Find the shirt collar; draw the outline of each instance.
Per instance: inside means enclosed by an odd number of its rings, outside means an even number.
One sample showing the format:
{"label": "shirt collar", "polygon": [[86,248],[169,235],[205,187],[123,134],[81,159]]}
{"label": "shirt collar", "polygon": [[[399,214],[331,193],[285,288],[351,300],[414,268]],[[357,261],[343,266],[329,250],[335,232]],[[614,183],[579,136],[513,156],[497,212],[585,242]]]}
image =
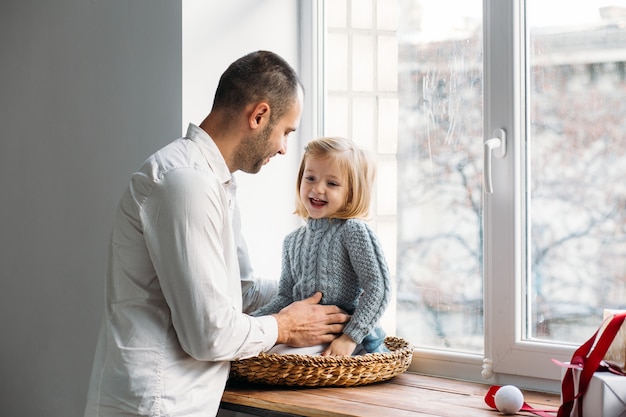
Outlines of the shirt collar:
{"label": "shirt collar", "polygon": [[226,163],[222,155],[214,141],[204,130],[194,124],[190,123],[185,137],[195,142],[200,148],[209,166],[213,171],[218,179],[223,184],[228,184],[235,183],[234,178],[230,172]]}

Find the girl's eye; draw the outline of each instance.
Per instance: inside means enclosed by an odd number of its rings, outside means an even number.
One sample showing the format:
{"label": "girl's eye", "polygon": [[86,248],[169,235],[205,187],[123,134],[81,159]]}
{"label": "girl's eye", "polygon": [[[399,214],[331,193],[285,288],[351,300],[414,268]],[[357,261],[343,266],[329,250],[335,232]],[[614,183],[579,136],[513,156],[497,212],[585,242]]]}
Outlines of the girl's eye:
{"label": "girl's eye", "polygon": [[340,184],[338,184],[334,182],[328,182],[328,185],[332,187],[335,187],[339,185]]}
{"label": "girl's eye", "polygon": [[305,176],[305,180],[309,182],[310,182],[314,181],[314,177],[309,176]]}

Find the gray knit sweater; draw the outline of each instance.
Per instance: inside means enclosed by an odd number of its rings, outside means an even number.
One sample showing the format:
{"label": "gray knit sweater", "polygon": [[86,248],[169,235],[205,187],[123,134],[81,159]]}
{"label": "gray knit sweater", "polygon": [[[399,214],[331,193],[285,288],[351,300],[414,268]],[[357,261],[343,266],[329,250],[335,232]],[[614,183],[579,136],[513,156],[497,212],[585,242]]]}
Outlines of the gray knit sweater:
{"label": "gray knit sweater", "polygon": [[390,276],[386,261],[378,240],[374,233],[364,221],[356,219],[343,220],[323,218],[321,219],[309,219],[306,224],[289,234],[284,240],[283,247],[282,271],[279,284],[279,293],[266,305],[251,314],[257,316],[276,313],[291,303],[311,296],[319,290],[323,293],[322,304],[338,306],[353,315],[343,332],[360,344],[366,335],[374,328],[389,303],[391,292]]}

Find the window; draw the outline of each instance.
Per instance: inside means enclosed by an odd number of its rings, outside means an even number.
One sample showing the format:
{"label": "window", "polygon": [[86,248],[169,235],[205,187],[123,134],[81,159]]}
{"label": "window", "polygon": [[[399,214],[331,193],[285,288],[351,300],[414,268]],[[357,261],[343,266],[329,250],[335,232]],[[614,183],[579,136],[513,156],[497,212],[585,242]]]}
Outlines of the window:
{"label": "window", "polygon": [[560,2],[528,1],[529,51],[529,122],[528,171],[529,211],[526,224],[529,241],[527,245],[529,289],[527,337],[540,340],[578,342],[585,340],[597,327],[605,308],[624,308],[626,304],[626,211],[626,191],[622,185],[626,170],[623,163],[626,153],[624,143],[626,107],[626,2],[590,1],[578,6],[575,14],[565,19],[552,12],[562,6]]}
{"label": "window", "polygon": [[[349,137],[375,155],[377,160],[377,184],[372,213],[372,224],[388,257],[392,276],[396,274],[395,267],[397,227],[397,171],[398,105],[397,82],[398,77],[396,28],[397,22],[396,1],[359,0],[358,7],[351,7],[350,0],[325,2],[326,31],[324,40],[325,88],[323,130],[326,134]],[[394,315],[387,314],[383,319],[384,328],[395,328]],[[396,311],[394,306],[389,308]]]}
{"label": "window", "polygon": [[[626,147],[622,146],[626,116],[626,2],[597,0],[574,5],[563,0],[521,0],[506,2],[494,0],[358,0],[334,0],[323,3],[320,63],[324,69],[320,112],[323,133],[350,136],[378,154],[379,174],[374,225],[392,265],[396,284],[395,303],[385,325],[417,346],[414,368],[423,372],[480,380],[482,369],[491,382],[524,384],[524,377],[532,378],[532,388],[557,391],[560,369],[550,363],[550,358],[568,359],[574,346],[588,338],[601,321],[604,308],[624,308],[626,285],[625,187],[621,184],[626,173]],[[502,147],[490,150],[483,143],[501,129],[507,134]],[[492,173],[485,179],[486,166]]]}

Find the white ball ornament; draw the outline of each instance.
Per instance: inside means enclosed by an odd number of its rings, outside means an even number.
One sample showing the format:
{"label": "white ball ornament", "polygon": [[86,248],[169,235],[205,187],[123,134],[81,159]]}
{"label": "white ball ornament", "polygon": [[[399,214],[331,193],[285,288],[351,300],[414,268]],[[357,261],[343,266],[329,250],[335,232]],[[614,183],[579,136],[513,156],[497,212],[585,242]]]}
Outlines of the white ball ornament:
{"label": "white ball ornament", "polygon": [[506,415],[516,414],[522,407],[524,402],[524,398],[522,393],[516,386],[510,385],[506,385],[499,388],[494,397],[494,399],[497,410]]}

